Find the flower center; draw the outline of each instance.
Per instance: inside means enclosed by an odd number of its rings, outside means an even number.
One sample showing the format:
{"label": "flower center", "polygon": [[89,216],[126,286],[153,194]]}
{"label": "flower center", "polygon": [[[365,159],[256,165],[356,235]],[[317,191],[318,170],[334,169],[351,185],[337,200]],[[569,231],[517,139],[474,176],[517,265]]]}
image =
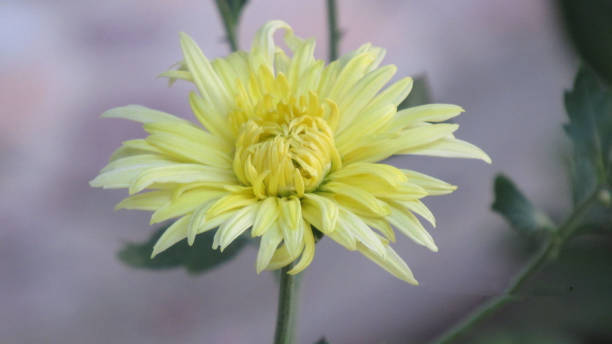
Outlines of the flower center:
{"label": "flower center", "polygon": [[287,100],[274,103],[272,99],[264,97],[263,102],[268,106],[258,106],[255,114],[246,117],[237,137],[233,166],[235,174],[243,184],[252,185],[256,197],[302,195],[306,192],[315,190],[329,171],[339,167],[340,158],[335,146],[333,132],[325,118],[329,113],[318,101],[316,95],[312,94],[308,97],[301,97],[298,102],[293,96]]}

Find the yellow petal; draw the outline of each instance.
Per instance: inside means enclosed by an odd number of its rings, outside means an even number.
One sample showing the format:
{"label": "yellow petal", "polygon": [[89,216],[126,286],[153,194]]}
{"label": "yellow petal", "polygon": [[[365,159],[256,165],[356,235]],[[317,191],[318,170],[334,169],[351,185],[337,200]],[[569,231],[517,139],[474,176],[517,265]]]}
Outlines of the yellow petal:
{"label": "yellow petal", "polygon": [[254,237],[263,235],[278,218],[280,212],[277,203],[276,197],[269,197],[264,200],[260,202],[260,206],[254,221],[252,232],[252,236]]}
{"label": "yellow petal", "polygon": [[357,120],[361,120],[367,122],[374,118],[377,111],[375,111],[390,104],[396,107],[406,98],[411,91],[413,86],[413,79],[409,77],[405,77],[386,88],[381,92],[363,109],[361,113],[357,118]]}
{"label": "yellow petal", "polygon": [[186,33],[180,33],[181,46],[185,59],[185,63],[194,80],[198,90],[207,103],[210,103],[218,113],[227,114],[230,108],[231,100],[229,93],[206,57],[194,41]]}
{"label": "yellow petal", "polygon": [[453,138],[444,138],[429,144],[415,147],[400,152],[400,154],[408,154],[423,155],[456,158],[473,158],[482,160],[489,164],[491,163],[491,159],[483,150],[472,144],[465,141]]}
{"label": "yellow petal", "polygon": [[256,270],[258,274],[266,268],[270,262],[278,246],[282,240],[282,234],[277,222],[275,223],[262,235],[260,242],[259,248],[256,261]]}
{"label": "yellow petal", "polygon": [[339,209],[336,202],[328,198],[312,193],[307,193],[302,201],[302,213],[305,219],[323,233],[328,234],[334,231],[336,227]]}
{"label": "yellow petal", "polygon": [[175,162],[167,159],[160,155],[152,154],[143,154],[139,155],[129,156],[115,160],[111,162],[101,170],[99,175],[89,183],[92,187],[115,188],[124,188],[129,187],[132,182],[143,172],[152,168],[175,165]]}
{"label": "yellow petal", "polygon": [[448,136],[458,129],[459,125],[443,123],[422,126],[408,129],[398,132],[396,135],[385,138],[380,138],[377,140],[362,140],[363,144],[344,156],[344,160],[347,164],[352,162],[359,161],[373,162],[385,159],[393,155],[409,149],[427,144]]}
{"label": "yellow petal", "polygon": [[326,191],[332,193],[337,201],[344,206],[349,208],[354,211],[365,216],[387,216],[390,212],[388,206],[369,192],[359,187],[338,182],[329,182],[321,187],[321,191]]}
{"label": "yellow petal", "polygon": [[431,235],[427,232],[418,219],[410,212],[394,206],[390,205],[392,212],[386,219],[396,228],[409,237],[415,242],[428,248],[432,251],[437,252],[438,249]]}
{"label": "yellow petal", "polygon": [[224,139],[228,144],[233,144],[235,137],[233,133],[227,124],[227,119],[225,114],[218,113],[213,109],[199,96],[194,91],[189,94],[190,105],[195,116],[205,128],[209,130],[213,134]]}
{"label": "yellow petal", "polygon": [[385,246],[386,251],[384,257],[377,254],[364,245],[358,244],[357,248],[359,252],[396,277],[406,282],[414,285],[418,285],[418,283],[410,269],[397,253],[389,246]]}
{"label": "yellow petal", "polygon": [[190,72],[182,70],[169,70],[159,74],[158,77],[164,77],[170,79],[169,81],[170,85],[177,79],[193,82],[194,80],[192,75]]}
{"label": "yellow petal", "polygon": [[114,151],[111,156],[109,160],[111,162],[119,159],[131,156],[139,155],[154,154],[162,154],[162,152],[157,148],[153,146],[148,143],[143,139],[136,139],[132,140],[128,140],[123,142],[121,147]]}
{"label": "yellow petal", "polygon": [[287,273],[292,274],[297,274],[302,271],[309,266],[312,261],[314,257],[315,251],[315,242],[313,234],[307,223],[303,223],[304,229],[304,249],[301,256],[299,262]]}
{"label": "yellow petal", "polygon": [[221,252],[238,237],[253,225],[254,218],[257,211],[257,204],[253,204],[237,211],[233,217],[227,221],[217,230],[213,244],[213,249],[220,247]]}
{"label": "yellow petal", "polygon": [[284,242],[290,255],[294,257],[298,256],[304,244],[303,239],[304,231],[301,207],[299,199],[295,197],[292,197],[288,199],[279,199],[279,206],[281,213],[281,220],[280,224],[283,235]]}
{"label": "yellow petal", "polygon": [[389,123],[392,120],[396,113],[396,106],[388,103],[386,106],[363,113],[364,112],[359,113],[351,125],[339,134],[336,139],[336,145],[338,150],[344,155],[348,154],[362,146],[363,142],[362,138],[367,137],[374,134]]}
{"label": "yellow petal", "polygon": [[284,267],[288,265],[295,260],[295,257],[290,256],[287,250],[286,245],[282,245],[281,247],[276,250],[272,258],[269,263],[265,269],[268,270],[276,270]]}
{"label": "yellow petal", "polygon": [[354,234],[350,231],[347,230],[342,227],[339,219],[336,229],[332,232],[326,234],[328,237],[348,250],[353,251],[357,249],[357,241]]}
{"label": "yellow petal", "polygon": [[394,205],[402,207],[409,211],[411,211],[417,214],[422,217],[430,223],[434,227],[436,226],[436,222],[435,218],[433,214],[421,201],[417,200],[401,200],[397,201],[394,201]]}
{"label": "yellow petal", "polygon": [[205,131],[193,124],[188,122],[158,122],[154,123],[148,123],[144,125],[144,129],[151,134],[163,134],[182,137],[191,141],[197,144],[209,146],[212,148],[228,153],[233,147],[232,145],[220,138]]}
{"label": "yellow petal", "polygon": [[406,174],[410,182],[417,185],[423,189],[430,195],[442,195],[452,193],[457,187],[441,180],[422,173],[418,172],[412,170],[402,169],[402,172]]}
{"label": "yellow petal", "polygon": [[395,118],[390,124],[390,128],[399,130],[414,124],[425,122],[442,122],[459,115],[465,110],[459,106],[450,104],[426,104],[405,109],[398,112]]}
{"label": "yellow petal", "polygon": [[395,234],[392,228],[388,222],[385,218],[380,218],[362,217],[362,219],[368,226],[377,230],[387,239],[392,242],[395,242],[396,240]]}
{"label": "yellow petal", "polygon": [[169,227],[163,233],[154,246],[151,258],[164,251],[168,248],[172,246],[183,239],[187,237],[187,227],[190,220],[190,216],[184,216],[175,222]]}
{"label": "yellow petal", "polygon": [[294,87],[292,90],[296,96],[301,95],[296,93],[298,85],[303,82],[303,75],[311,66],[315,61],[314,56],[315,42],[312,38],[300,45],[296,52],[292,58],[289,67],[287,77],[290,85]]}
{"label": "yellow petal", "polygon": [[205,215],[207,211],[214,202],[214,200],[204,203],[194,210],[190,221],[188,226],[187,233],[187,237],[188,243],[191,247],[195,240],[195,238],[199,231],[202,226],[207,222],[208,222]]}
{"label": "yellow petal", "polygon": [[379,238],[358,216],[347,210],[340,208],[338,220],[338,229],[334,232],[341,231],[350,232],[354,238],[355,238],[364,245],[369,248],[374,252],[380,255],[385,255],[385,247]]}
{"label": "yellow petal", "polygon": [[229,91],[230,95],[236,93],[236,83],[238,79],[245,81],[248,76],[248,54],[242,50],[231,54],[223,58],[217,58],[212,61],[212,66],[228,91]]}
{"label": "yellow petal", "polygon": [[142,106],[138,105],[129,105],[127,106],[119,107],[111,109],[103,113],[100,117],[109,118],[121,118],[138,122],[145,123],[174,121],[179,122],[186,121],[178,117]]}
{"label": "yellow petal", "polygon": [[146,140],[151,145],[156,147],[172,158],[188,162],[195,162],[209,166],[228,169],[231,168],[232,158],[226,151],[216,149],[200,141],[194,141],[185,136],[180,136],[162,133],[150,135]]}
{"label": "yellow petal", "polygon": [[[409,180],[401,170],[393,166],[387,164],[358,162],[343,166],[343,168],[333,172],[328,175],[328,180],[335,180],[352,185],[356,184],[349,182],[356,177],[364,177],[368,178],[370,182],[369,184],[378,184],[382,183],[391,185],[392,186],[397,186]],[[363,179],[358,181],[363,182]]]}
{"label": "yellow petal", "polygon": [[154,211],[163,206],[169,202],[171,198],[171,192],[165,190],[161,191],[156,191],[148,192],[131,196],[123,200],[115,206],[115,210],[124,209],[133,209]]}
{"label": "yellow petal", "polygon": [[130,195],[141,191],[155,183],[177,183],[212,182],[235,184],[236,182],[232,173],[228,170],[195,164],[180,163],[176,163],[171,165],[165,166],[148,168],[139,174],[131,183],[129,187]]}
{"label": "yellow petal", "polygon": [[388,65],[371,71],[360,80],[343,96],[336,99],[340,111],[343,115],[340,119],[340,123],[337,132],[340,133],[356,120],[358,114],[373,98],[380,90],[392,77],[395,73],[397,69],[394,65]]}
{"label": "yellow petal", "polygon": [[349,91],[353,85],[359,81],[368,71],[368,67],[374,62],[375,57],[369,52],[364,52],[357,55],[348,61],[344,67],[340,72],[331,89],[328,96],[332,100],[336,101]]}
{"label": "yellow petal", "polygon": [[257,200],[252,193],[246,192],[237,192],[228,194],[217,201],[209,208],[206,215],[210,217],[215,217],[231,210],[237,209],[248,206],[257,202]]}
{"label": "yellow petal", "polygon": [[254,70],[258,70],[260,65],[264,64],[271,68],[273,67],[273,60],[276,48],[273,37],[275,32],[280,29],[284,29],[287,35],[291,34],[292,30],[288,24],[279,20],[273,20],[266,23],[257,31],[251,48],[251,59],[252,63],[251,68]]}
{"label": "yellow petal", "polygon": [[178,196],[173,198],[161,207],[158,208],[152,215],[151,220],[151,224],[158,223],[193,211],[209,202],[222,196],[225,192],[214,189],[198,188],[182,193]]}

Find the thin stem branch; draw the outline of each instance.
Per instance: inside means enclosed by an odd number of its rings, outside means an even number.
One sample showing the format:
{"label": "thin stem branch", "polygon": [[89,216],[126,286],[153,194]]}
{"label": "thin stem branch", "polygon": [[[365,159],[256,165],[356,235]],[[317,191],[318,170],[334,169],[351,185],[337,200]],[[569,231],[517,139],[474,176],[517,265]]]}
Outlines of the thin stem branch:
{"label": "thin stem branch", "polygon": [[292,275],[287,272],[292,269],[293,264],[291,264],[281,269],[280,276],[279,294],[276,326],[274,342],[276,344],[290,344],[295,342],[295,332],[297,312],[299,301],[299,275]]}
{"label": "thin stem branch", "polygon": [[338,45],[340,38],[340,32],[337,25],[337,8],[335,0],[327,0],[327,14],[328,20],[329,42],[329,62],[336,60],[338,56]]}
{"label": "thin stem branch", "polygon": [[563,224],[550,233],[540,250],[531,258],[527,264],[514,278],[509,285],[503,292],[475,310],[466,318],[454,326],[435,341],[435,343],[442,344],[450,343],[466,332],[481,320],[494,313],[507,303],[516,299],[516,293],[532,275],[536,273],[544,264],[550,260],[555,258],[566,241],[573,233],[578,226],[583,216],[587,213],[591,206],[598,201],[597,197],[599,190],[597,189],[587,198],[577,206]]}
{"label": "thin stem branch", "polygon": [[224,26],[226,34],[226,38],[230,46],[231,51],[234,52],[238,50],[238,46],[236,34],[237,26],[238,25],[237,18],[234,18],[234,15],[227,1],[223,0],[215,0],[218,11],[221,16]]}

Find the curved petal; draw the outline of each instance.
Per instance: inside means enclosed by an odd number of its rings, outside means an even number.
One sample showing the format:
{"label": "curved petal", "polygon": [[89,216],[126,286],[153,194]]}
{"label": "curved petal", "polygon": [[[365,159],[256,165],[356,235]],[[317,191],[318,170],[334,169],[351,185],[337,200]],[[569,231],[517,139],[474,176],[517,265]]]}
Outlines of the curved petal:
{"label": "curved petal", "polygon": [[170,114],[138,105],[129,105],[127,106],[119,107],[111,109],[103,113],[100,117],[109,118],[121,118],[142,123],[165,122],[169,121],[172,122],[188,122],[180,118]]}
{"label": "curved petal", "polygon": [[228,91],[213,68],[209,61],[191,37],[184,33],[180,33],[180,38],[181,46],[185,59],[185,63],[194,80],[198,90],[207,103],[211,104],[218,113],[225,114],[229,113],[230,105],[232,100]]}
{"label": "curved petal", "polygon": [[407,265],[391,247],[385,245],[385,255],[383,256],[378,255],[363,244],[358,244],[357,248],[359,252],[396,277],[404,281],[414,285],[418,285],[418,281],[414,277],[412,272]]}
{"label": "curved petal", "polygon": [[154,246],[152,251],[151,258],[164,251],[178,242],[186,238],[187,234],[187,227],[190,220],[190,216],[184,216],[175,222],[165,230]]}
{"label": "curved petal", "polygon": [[251,70],[258,70],[260,65],[264,64],[270,68],[273,68],[274,64],[274,58],[276,47],[273,37],[276,31],[282,29],[286,30],[286,35],[292,34],[292,28],[286,23],[279,20],[272,20],[274,21],[269,21],[260,28],[256,33],[251,49]]}
{"label": "curved petal", "polygon": [[315,242],[314,237],[309,225],[305,222],[303,223],[304,241],[304,249],[302,253],[301,257],[297,264],[287,273],[292,274],[297,274],[302,271],[309,266],[312,261],[314,257],[315,251]]}
{"label": "curved petal", "polygon": [[281,231],[277,222],[276,222],[262,235],[256,261],[256,270],[258,274],[266,268],[270,262],[273,256],[282,240],[282,235]]}

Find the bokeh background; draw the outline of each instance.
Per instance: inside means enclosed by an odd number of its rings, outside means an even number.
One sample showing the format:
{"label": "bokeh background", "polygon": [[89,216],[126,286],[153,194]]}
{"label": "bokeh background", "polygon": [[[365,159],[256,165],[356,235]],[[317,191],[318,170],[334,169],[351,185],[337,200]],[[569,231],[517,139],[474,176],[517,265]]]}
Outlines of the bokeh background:
{"label": "bokeh background", "polygon": [[[128,241],[144,241],[152,232],[146,212],[112,210],[127,192],[92,189],[87,185],[121,141],[145,135],[137,124],[98,117],[106,109],[129,104],[142,104],[191,119],[187,98],[191,86],[180,82],[171,88],[155,76],[180,59],[178,31],[190,33],[210,58],[227,54],[222,25],[212,0],[84,1],[2,0],[0,10],[0,343],[270,343],[276,311],[277,283],[272,273],[255,274],[256,247],[248,247],[235,259],[210,273],[194,277],[179,269],[160,272],[133,269],[120,264],[116,252]],[[438,219],[438,226],[431,231],[441,250],[436,255],[402,237],[396,246],[422,284],[415,288],[396,279],[356,253],[348,252],[324,238],[317,247],[317,256],[304,275],[298,337],[301,343],[311,343],[324,335],[333,343],[426,343],[487,298],[500,292],[531,252],[491,209],[493,176],[500,170],[511,176],[537,205],[557,216],[571,206],[562,156],[568,147],[560,126],[565,120],[561,92],[570,87],[578,62],[564,37],[553,2],[528,0],[394,1],[339,0],[339,23],[344,33],[340,48],[345,53],[368,41],[387,48],[386,62],[398,65],[398,76],[426,74],[434,101],[460,104],[468,111],[458,118],[458,136],[485,149],[493,159],[492,165],[466,160],[407,157],[391,159],[398,166],[420,170],[460,186],[454,194],[426,200]],[[541,332],[563,337],[585,331],[606,339],[605,326],[579,332],[572,317],[579,318],[583,303],[564,308],[556,297],[580,294],[588,277],[572,277],[563,269],[540,278],[543,298],[522,300],[481,326],[480,334],[529,331],[529,323]],[[317,57],[326,58],[327,37],[324,1],[251,0],[244,12],[239,32],[241,48],[248,48],[255,30],[268,19],[284,19],[302,36],[318,38]],[[565,313],[570,319],[545,318],[551,313]],[[604,312],[588,321],[611,320]],[[596,243],[610,252],[611,244],[600,241]],[[535,313],[542,322],[531,322]]]}

